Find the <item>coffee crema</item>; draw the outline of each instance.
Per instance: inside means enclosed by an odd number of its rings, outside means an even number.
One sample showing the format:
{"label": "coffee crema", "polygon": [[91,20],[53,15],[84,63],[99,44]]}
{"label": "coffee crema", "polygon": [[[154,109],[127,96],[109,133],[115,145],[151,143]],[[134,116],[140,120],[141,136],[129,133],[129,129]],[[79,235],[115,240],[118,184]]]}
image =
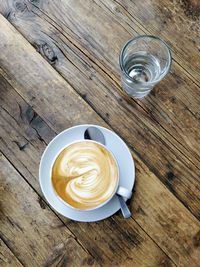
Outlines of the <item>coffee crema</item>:
{"label": "coffee crema", "polygon": [[61,152],[55,160],[52,170],[52,184],[57,194],[66,202],[73,207],[82,210],[92,209],[104,203],[112,196],[116,189],[118,182],[118,167],[111,153],[105,148],[97,143],[87,140],[89,141],[80,141],[70,145],[63,150]]}

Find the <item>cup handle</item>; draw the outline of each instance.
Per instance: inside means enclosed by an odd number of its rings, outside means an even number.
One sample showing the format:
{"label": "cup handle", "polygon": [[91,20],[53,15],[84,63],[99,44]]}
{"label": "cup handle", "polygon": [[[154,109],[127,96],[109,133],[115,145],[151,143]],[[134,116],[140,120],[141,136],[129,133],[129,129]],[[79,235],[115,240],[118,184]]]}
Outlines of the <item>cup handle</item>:
{"label": "cup handle", "polygon": [[119,186],[117,192],[115,193],[123,197],[128,199],[131,198],[132,194],[132,191],[129,190],[121,186]]}

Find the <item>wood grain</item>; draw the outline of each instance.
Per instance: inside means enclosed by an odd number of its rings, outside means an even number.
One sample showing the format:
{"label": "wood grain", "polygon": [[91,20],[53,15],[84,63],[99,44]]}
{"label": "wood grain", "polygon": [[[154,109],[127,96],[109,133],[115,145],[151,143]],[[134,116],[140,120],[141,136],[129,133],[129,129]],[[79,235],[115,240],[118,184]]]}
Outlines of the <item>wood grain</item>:
{"label": "wood grain", "polygon": [[[181,202],[175,202],[174,196],[168,192],[164,186],[149,170],[145,165],[141,165],[136,159],[136,166],[141,166],[137,170],[138,183],[133,202],[131,202],[132,210],[135,220],[141,225],[145,231],[151,234],[156,242],[160,247],[165,248],[165,252],[171,257],[178,266],[188,266],[192,263],[192,266],[199,266],[199,253],[200,245],[199,241],[200,235],[200,222],[192,216],[187,210],[182,208]],[[146,228],[147,224],[149,228]]]}
{"label": "wood grain", "polygon": [[[21,35],[17,33],[15,29],[10,27],[10,34],[7,34],[5,27],[6,20],[1,20],[1,40],[5,39],[2,45],[4,48],[4,59],[1,57],[1,65],[4,70],[7,71],[9,67],[6,62],[9,57],[9,53],[8,50],[11,51],[13,45],[15,50],[15,55],[10,62],[12,66],[10,75],[15,71],[14,65],[18,56],[18,49],[25,53],[20,55],[21,60],[25,59],[29,66],[29,69],[25,70],[27,66],[22,63],[22,61],[18,67],[18,79],[24,89],[24,95],[27,95],[33,106],[37,103],[40,103],[41,110],[38,114],[42,114],[44,111],[48,113],[49,122],[54,123],[58,126],[58,125],[65,129],[68,122],[72,127],[72,125],[84,122],[92,123],[97,122],[98,115],[94,115],[91,120],[90,112],[92,114],[92,108],[81,104],[77,105],[77,102],[84,103],[82,99],[72,88],[49,64],[41,64],[42,57],[37,53],[35,53],[35,49],[25,42]],[[63,114],[67,114],[65,123],[61,125],[54,115],[60,113],[60,118],[62,118]],[[27,74],[24,76],[20,76],[23,71],[30,74],[30,79],[27,79]],[[57,95],[61,96],[63,100],[62,109]],[[40,77],[40,72],[44,72],[44,76]],[[28,88],[33,90],[28,92]],[[17,43],[14,42],[18,39]],[[29,63],[30,60],[31,66]]]}
{"label": "wood grain", "polygon": [[[38,115],[14,90],[5,79],[1,76],[0,83],[1,92],[0,107],[1,122],[0,127],[1,130],[0,149],[31,186],[39,193],[38,202],[42,209],[46,209],[47,204],[41,199],[42,195],[38,181],[38,168],[41,155],[46,146],[46,142],[56,134]],[[107,266],[111,264],[130,266],[134,264],[137,266],[158,266],[162,263],[166,263],[170,266],[175,266],[170,259],[151,239],[141,228],[135,221],[127,222],[123,220],[119,223],[114,219],[107,220],[94,224],[86,224],[74,222],[63,218],[62,216],[58,215],[62,221],[73,233],[96,260],[99,264]],[[34,119],[30,116],[30,114],[34,114]]]}
{"label": "wood grain", "polygon": [[[137,173],[141,173],[137,177],[136,192],[140,191],[139,195],[135,194],[131,207],[134,215],[138,220],[125,221],[121,219],[121,215],[117,215],[110,219],[97,223],[89,224],[75,223],[65,219],[66,224],[73,233],[80,239],[83,244],[98,261],[100,264],[121,264],[126,263],[129,265],[134,261],[137,267],[143,259],[143,266],[160,266],[162,264],[168,266],[173,265],[163,252],[161,252],[138,225],[139,224],[148,234],[176,264],[186,265],[191,261],[196,264],[198,257],[197,253],[198,249],[198,235],[199,225],[196,219],[187,210],[169,191],[165,186],[161,184],[138,157],[134,152],[133,156],[137,162]],[[4,129],[3,138],[1,144],[1,148],[3,152],[21,173],[25,176],[28,169],[30,174],[28,178],[32,186],[38,190],[37,175],[37,167],[39,163],[40,154],[34,148],[31,144],[39,142],[44,149],[45,144],[35,135],[35,141],[33,140],[23,150],[12,141],[14,140],[23,146],[24,139],[28,140],[31,138],[26,134],[24,129],[32,128],[31,123],[27,120],[21,118],[32,112],[26,112],[26,109],[31,109],[25,106],[22,100],[3,78],[5,84],[1,99],[4,99],[1,104],[3,108],[2,113],[3,123],[1,129]],[[24,154],[29,153],[29,157],[35,158],[35,169],[31,166],[32,162],[26,161],[24,166],[18,162],[24,162]],[[35,65],[30,61],[32,72],[42,64],[47,64],[41,57],[39,65]],[[21,93],[22,86],[16,78],[15,81],[16,90]],[[42,123],[43,131],[48,133],[47,136],[51,136],[49,127],[45,130],[45,122]],[[34,111],[40,110],[38,103],[32,107]],[[48,119],[49,114],[44,112],[42,116],[50,123]],[[24,71],[29,77],[28,66],[25,66]],[[32,93],[34,93],[34,80],[32,80]],[[190,234],[186,235],[186,228],[190,228]],[[58,95],[59,100],[62,108],[62,97]],[[185,253],[185,246],[191,252]],[[65,121],[65,116],[61,116],[60,120]],[[45,77],[44,73],[40,72],[40,77]],[[168,228],[164,223],[167,217]],[[7,135],[12,130],[12,137]],[[98,121],[103,124],[102,120],[98,117]],[[26,47],[24,46],[23,50],[28,52]],[[56,126],[58,132],[60,131],[59,126]],[[146,188],[147,180],[149,178],[149,183]],[[154,226],[158,226],[159,232],[157,230]],[[83,102],[84,107],[88,105]],[[51,127],[55,128],[52,122]],[[45,133],[42,138],[45,140]],[[147,194],[146,190],[151,189]],[[29,101],[27,95],[24,96]],[[20,103],[21,109],[17,104]],[[57,117],[55,113],[55,122]],[[176,254],[172,248],[175,248]],[[32,55],[36,54],[35,50]],[[147,195],[144,199],[143,195]],[[138,201],[134,200],[138,197]],[[18,40],[15,40],[16,45]],[[20,55],[20,50],[17,55]],[[8,152],[13,150],[13,153]],[[28,89],[26,84],[26,91]],[[77,106],[79,101],[77,99]]]}
{"label": "wood grain", "polygon": [[12,252],[6,245],[3,241],[4,240],[0,239],[0,266],[2,267],[13,266],[17,267],[21,267],[23,266],[19,261],[14,255]]}
{"label": "wood grain", "polygon": [[200,4],[198,0],[178,1],[180,0],[171,1],[163,0],[162,4],[155,0],[148,0],[144,2],[136,0],[124,0],[126,1],[118,0],[116,1],[112,0],[107,1],[100,1],[101,5],[109,9],[123,26],[126,28],[130,26],[141,35],[143,33],[148,34],[157,35],[163,38],[171,46],[173,53],[173,57],[178,64],[185,70],[188,72],[190,78],[199,83],[200,79],[199,75],[200,69],[200,34],[199,36],[200,28]]}
{"label": "wood grain", "polygon": [[91,262],[91,265],[95,265],[92,257],[79,245],[75,239],[57,217],[50,211],[48,207],[42,208],[38,201],[38,196],[28,184],[24,180],[2,154],[0,156],[0,176],[1,190],[0,194],[1,214],[0,220],[1,228],[1,234],[8,244],[11,249],[24,265],[31,266],[55,266],[61,261],[63,265],[70,264],[76,266],[88,266],[87,262]]}
{"label": "wood grain", "polygon": [[[199,168],[199,124],[199,90],[182,71],[181,67],[177,65],[172,69],[172,73],[156,88],[151,96],[142,102],[130,100],[123,94],[118,86],[119,82],[110,78],[119,74],[116,70],[118,54],[123,42],[131,36],[132,28],[127,26],[128,32],[103,9],[94,3],[95,12],[88,15],[90,1],[85,1],[84,7],[81,3],[71,5],[67,2],[62,3],[62,10],[54,3],[49,4],[45,1],[37,5],[39,9],[32,5],[21,5],[18,9],[13,5],[3,9],[4,16],[10,11],[9,19],[37,49],[74,88],[112,127],[117,132],[138,152],[149,167],[166,185],[195,215],[199,218],[199,187],[198,178],[200,173]],[[97,17],[108,24],[99,23],[97,32],[92,26]],[[114,37],[113,28],[121,38]],[[71,17],[64,15],[70,10]],[[85,29],[89,29],[86,36]],[[176,95],[173,91],[176,87]],[[105,36],[105,31],[109,39]],[[106,40],[103,44],[101,40]],[[43,12],[49,15],[44,15]]]}
{"label": "wood grain", "polygon": [[[0,85],[2,89],[0,100],[1,108],[0,147],[6,158],[1,155],[1,184],[6,188],[1,195],[4,203],[2,221],[2,237],[24,265],[31,261],[35,264],[84,266],[99,264],[105,266],[115,265],[124,266],[198,266],[199,262],[199,222],[177,199],[174,194],[197,216],[199,211],[199,199],[198,176],[199,172],[198,131],[198,91],[190,90],[196,87],[187,76],[181,75],[182,68],[177,66],[159,89],[144,102],[128,100],[119,88],[119,81],[115,61],[122,39],[131,34],[127,31],[124,36],[122,25],[97,3],[90,6],[91,1],[85,1],[84,5],[77,1],[63,1],[57,2],[33,1],[39,8],[26,1],[7,1],[8,8],[12,2],[12,10],[5,15],[38,50],[48,62],[48,64],[7,21],[0,16],[1,27],[0,32],[2,53],[0,57],[0,62],[3,69]],[[47,143],[60,131],[74,124],[83,122],[92,122],[108,127],[107,122],[126,140],[132,149],[137,168],[137,180],[134,197],[130,203],[134,218],[124,222],[120,213],[107,220],[101,222],[88,224],[76,223],[55,215],[41,198],[37,172],[40,156]],[[177,85],[181,92],[173,98],[173,85]],[[184,129],[184,119],[193,130]],[[173,194],[157,178],[155,174],[169,187]],[[66,249],[72,250],[74,254],[66,255]],[[52,68],[50,64],[65,78],[67,82]],[[169,103],[168,86],[172,97]],[[74,90],[83,95],[81,99]],[[114,30],[120,34],[117,38]],[[112,59],[111,47],[114,51]],[[114,37],[114,47],[111,41]],[[69,14],[67,18],[62,14]],[[30,226],[34,217],[34,224]],[[25,232],[21,235],[20,229]],[[62,11],[59,5],[63,5]],[[188,106],[188,102],[194,105]]]}

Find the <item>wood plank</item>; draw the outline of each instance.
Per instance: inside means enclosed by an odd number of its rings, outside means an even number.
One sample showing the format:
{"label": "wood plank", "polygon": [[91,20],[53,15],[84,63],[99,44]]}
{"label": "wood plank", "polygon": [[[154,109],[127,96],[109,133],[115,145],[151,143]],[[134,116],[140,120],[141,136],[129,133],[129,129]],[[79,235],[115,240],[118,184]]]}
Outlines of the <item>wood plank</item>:
{"label": "wood plank", "polygon": [[[25,1],[19,5],[15,5],[12,0],[5,2],[2,0],[0,11],[6,17],[9,13],[8,20],[19,26],[21,17],[27,19],[37,13],[38,9],[47,15],[48,19],[64,30],[67,26],[69,33],[71,30],[79,36],[78,43],[81,43],[89,53],[94,52],[96,57],[101,59],[110,63],[109,68],[113,69],[113,60],[118,59],[119,50],[126,40],[121,33],[122,28],[123,33],[128,39],[138,34],[149,34],[158,35],[166,40],[171,46],[173,50],[173,56],[178,65],[182,65],[182,73],[186,68],[186,73],[192,79],[199,81],[199,71],[200,63],[199,48],[198,44],[199,40],[199,11],[197,10],[195,19],[186,16],[183,11],[183,5],[177,2],[177,8],[174,7],[174,3],[169,5],[166,0],[161,5],[155,1],[145,1],[145,3],[136,3],[139,1],[117,1],[111,0],[107,1],[87,0],[84,5],[81,1],[65,1],[61,0],[51,3],[44,1],[31,2]],[[107,47],[113,47],[112,51],[109,49],[105,51]],[[143,12],[147,8],[149,12]],[[89,12],[91,8],[94,12]],[[106,18],[104,14],[108,14]],[[96,48],[97,51],[92,51]],[[117,52],[117,57],[114,56]]]}
{"label": "wood plank", "polygon": [[[37,192],[42,196],[38,181],[38,168],[41,155],[46,145],[44,140],[48,140],[49,136],[53,137],[55,134],[30,106],[28,106],[25,102],[14,90],[2,76],[0,82],[1,93],[0,106],[0,113],[1,117],[0,126],[1,132],[0,149],[19,171]],[[128,266],[134,264],[137,266],[160,266],[161,263],[165,263],[170,266],[174,266],[170,259],[163,252],[148,236],[135,221],[128,222],[122,221],[118,225],[114,218],[100,222],[93,225],[74,222],[63,218],[62,216],[58,215],[65,224],[77,237],[80,241],[100,264],[106,265],[116,264]],[[39,202],[42,207],[46,208],[45,203],[39,198]],[[29,115],[35,113],[34,119]],[[34,132],[36,128],[39,135]]]}
{"label": "wood plank", "polygon": [[[135,221],[131,220],[127,221],[122,220],[121,215],[116,215],[112,218],[101,222],[89,224],[77,223],[65,219],[65,223],[69,228],[79,239],[90,252],[101,264],[112,263],[121,264],[124,262],[128,264],[133,261],[141,267],[141,261],[144,266],[160,266],[163,261],[167,267],[172,264],[169,260],[158,248],[154,246],[147,236],[138,225],[139,224],[148,234],[164,251],[175,263],[187,266],[190,261],[196,264],[198,257],[197,253],[198,247],[199,223],[175,197],[157,179],[134,153],[133,155],[136,161],[137,171],[137,180],[135,196],[131,204],[131,209],[135,217],[139,219]],[[28,145],[22,150],[17,146],[12,144],[14,140],[23,145],[23,139],[30,140],[24,130],[28,124],[27,120],[22,121],[20,118],[20,110],[17,103],[18,101],[22,107],[24,106],[18,95],[12,90],[12,93],[8,94],[11,88],[5,85],[2,91],[2,97],[7,100],[2,102],[3,109],[1,114],[4,132],[1,147],[2,151],[22,174],[29,170],[35,178],[30,177],[29,181],[34,188],[38,188],[38,184],[36,180],[40,155],[38,155],[32,145]],[[17,163],[23,160],[23,153],[29,153],[31,158],[35,157],[38,162],[35,166],[35,172],[32,166],[32,162],[26,161],[25,166],[21,166]],[[25,110],[21,108],[22,114],[26,114]],[[8,136],[8,132],[12,132],[12,135]],[[45,144],[40,140],[42,147]],[[42,128],[45,129],[45,124],[44,122]],[[146,185],[149,178],[148,188]],[[186,247],[189,252],[185,253]],[[167,217],[167,228],[165,222]],[[12,124],[12,129],[8,127]],[[143,194],[148,196],[143,198]],[[188,233],[186,229],[191,229]],[[49,130],[43,131],[48,133]],[[13,150],[13,153],[8,152]],[[157,230],[158,225],[159,233]]]}
{"label": "wood plank", "polygon": [[[117,66],[116,58],[118,49],[121,45],[121,41],[130,36],[117,22],[108,16],[102,9],[95,6],[95,18],[90,14],[90,20],[84,21],[83,18],[87,19],[88,1],[86,1],[83,7],[79,2],[78,9],[72,6],[69,7],[63,3],[62,13],[56,5],[51,8],[45,1],[41,7],[49,14],[57,20],[60,25],[55,24],[51,19],[51,24],[46,22],[47,17],[32,5],[27,9],[20,13],[18,9],[16,18],[12,16],[12,11],[9,17],[10,21],[27,37],[32,44],[36,46],[41,53],[73,86],[100,115],[138,152],[151,169],[170,189],[197,217],[200,216],[198,201],[199,189],[198,183],[200,154],[199,153],[199,134],[197,129],[200,127],[199,122],[199,98],[200,92],[195,84],[191,83],[186,76],[182,75],[181,68],[178,66],[172,70],[172,74],[167,77],[158,87],[154,89],[154,94],[142,102],[140,101],[135,102],[126,98],[113,81],[95,64],[85,55],[86,39],[83,39],[80,47],[80,34],[74,25],[79,25],[78,30],[82,29],[81,36],[84,37],[84,30],[81,25],[85,25],[85,28],[89,28],[88,34],[94,38],[103,38],[103,32],[104,28],[100,28],[97,37],[94,29],[91,28],[90,21],[94,21],[96,17],[103,17],[103,20],[108,22],[108,27],[105,32],[113,33],[113,29],[118,32],[121,39],[114,42],[117,47],[114,52],[111,49],[111,38],[108,45],[105,43],[103,47],[99,47],[100,40],[94,41],[95,49],[87,42],[87,46],[94,55],[101,61],[106,61],[98,56],[100,52],[109,57],[108,62],[113,58],[112,66]],[[71,23],[71,18],[63,15],[67,13],[67,7],[73,13],[72,7],[78,12],[79,16],[83,14],[76,23]],[[69,32],[69,26],[74,30],[77,35]],[[68,37],[73,34],[73,38],[69,42]],[[84,52],[84,53],[75,47],[78,45]],[[177,88],[176,97],[174,94],[174,88]],[[61,16],[65,24],[60,21]],[[71,45],[72,40],[76,46]],[[150,149],[153,153],[147,153]],[[130,128],[133,133],[130,135]],[[74,14],[73,18],[78,17]],[[115,115],[117,110],[118,116]],[[34,12],[38,12],[36,16]],[[173,175],[173,179],[169,178]]]}
{"label": "wood plank", "polygon": [[[37,53],[35,53],[35,49],[28,44],[24,43],[24,39],[17,33],[15,29],[10,27],[10,34],[6,34],[6,28],[4,28],[6,20],[2,21],[1,19],[1,40],[5,39],[3,45],[5,50],[4,59],[9,58],[10,51],[7,55],[6,48],[6,43],[9,44],[9,50],[12,49],[11,46],[14,45],[16,49],[16,54],[19,48],[22,52],[25,47],[24,54],[20,55],[21,60],[26,59],[28,51],[30,56],[29,61],[31,61],[35,69],[35,73],[30,69],[25,71],[30,74],[30,79],[27,79],[27,75],[20,78],[21,85],[33,88],[32,93],[26,90],[29,96],[29,99],[34,107],[35,102],[40,103],[41,110],[40,108],[39,114],[46,113],[47,111],[48,115],[49,123],[54,123],[64,129],[66,128],[66,124],[72,125],[77,124],[84,122],[93,123],[98,121],[98,115],[90,116],[92,109],[87,106],[81,105],[77,105],[77,102],[84,103],[82,99],[79,95],[75,93],[71,86],[67,83],[62,78],[49,64],[41,64],[41,56]],[[55,113],[62,119],[63,114],[67,114],[66,123],[61,122],[57,118],[55,122]],[[21,77],[21,73],[25,70],[26,66],[19,66],[18,73]],[[1,65],[6,71],[7,69],[6,62],[1,58]],[[57,95],[61,96],[64,105],[60,108],[61,104],[58,100]],[[16,58],[13,58],[9,64],[11,64],[13,69],[13,63],[16,62]],[[45,74],[45,81],[44,77],[40,77],[40,72],[42,72]],[[16,36],[19,42],[15,44],[14,43]]]}
{"label": "wood plank", "polygon": [[[60,24],[65,28],[65,21],[80,36],[84,37],[89,37],[83,33],[83,24],[91,31],[86,33],[89,34],[92,30],[94,34],[88,38],[87,42],[94,42],[92,47],[94,50],[94,45],[104,45],[104,47],[100,49],[105,49],[105,45],[102,40],[107,40],[106,46],[111,42],[113,49],[113,54],[119,51],[115,50],[116,42],[121,41],[117,38],[121,35],[116,28],[112,28],[113,22],[116,24],[121,24],[125,35],[130,32],[128,39],[131,38],[130,34],[134,36],[137,34],[147,34],[158,35],[167,41],[172,48],[173,52],[173,57],[177,63],[177,64],[182,66],[182,73],[186,70],[186,74],[194,81],[199,82],[199,73],[200,63],[199,48],[198,44],[199,40],[199,11],[197,11],[196,20],[191,17],[187,17],[184,13],[180,3],[176,3],[178,8],[174,8],[174,3],[169,5],[167,1],[163,1],[162,5],[153,0],[153,3],[149,0],[139,4],[138,1],[118,1],[110,0],[105,2],[103,1],[95,1],[85,1],[85,5],[82,5],[81,1],[77,1],[72,3],[69,1],[61,1],[51,4],[47,1],[34,3],[32,4],[37,7],[46,14],[53,20]],[[109,22],[106,24],[102,13],[100,17],[97,10],[99,5],[101,8],[101,12],[105,11],[110,17]],[[9,5],[6,7],[2,8],[5,14],[16,12],[13,6]],[[65,13],[72,13],[80,14],[74,18],[72,14],[69,18],[63,15]],[[109,32],[109,36],[104,33],[111,29],[115,29],[115,31]],[[98,28],[99,38],[95,33],[95,28]],[[88,12],[93,5],[93,13]],[[99,39],[98,41],[93,40],[94,36]],[[62,5],[62,9],[58,8]],[[29,11],[31,11],[31,7],[29,7]],[[144,12],[144,10],[148,10],[148,12]],[[100,39],[101,43],[97,43]],[[92,22],[90,26],[90,21]],[[80,41],[85,42],[85,40]]]}
{"label": "wood plank", "polygon": [[160,36],[171,46],[173,53],[173,57],[177,63],[181,65],[188,73],[190,78],[200,82],[200,78],[199,74],[200,70],[200,45],[199,47],[200,39],[200,5],[198,0],[182,1],[171,1],[163,0],[162,4],[155,0],[148,0],[143,2],[135,0],[116,0],[118,1],[110,0],[108,1],[98,1],[103,6],[109,8],[109,9],[123,26],[124,28],[131,27],[140,34],[142,33]]}
{"label": "wood plank", "polygon": [[38,200],[38,196],[16,171],[11,165],[1,153],[0,158],[0,178],[1,186],[0,190],[1,198],[1,214],[0,218],[1,226],[1,235],[15,254],[25,266],[33,266],[56,266],[60,261],[64,264],[74,264],[74,266],[88,266],[87,262],[91,262],[91,265],[95,265],[93,258],[78,244],[74,237],[63,225],[57,217],[52,213],[48,207],[41,205]]}
{"label": "wood plank", "polygon": [[0,239],[0,266],[3,267],[13,266],[14,267],[21,267],[23,266],[20,262],[14,255],[12,252],[6,245],[3,241],[4,240]]}
{"label": "wood plank", "polygon": [[165,252],[171,257],[178,266],[199,266],[200,253],[199,255],[200,244],[199,240],[200,236],[200,222],[192,217],[188,210],[184,209],[183,208],[179,201],[175,203],[174,196],[166,191],[163,184],[157,179],[154,174],[150,173],[148,168],[144,165],[142,165],[136,159],[136,166],[141,166],[141,168],[137,168],[137,189],[135,192],[134,201],[131,202],[132,211],[135,219],[141,226],[142,224],[144,230],[151,234],[155,239],[158,245],[166,248]]}

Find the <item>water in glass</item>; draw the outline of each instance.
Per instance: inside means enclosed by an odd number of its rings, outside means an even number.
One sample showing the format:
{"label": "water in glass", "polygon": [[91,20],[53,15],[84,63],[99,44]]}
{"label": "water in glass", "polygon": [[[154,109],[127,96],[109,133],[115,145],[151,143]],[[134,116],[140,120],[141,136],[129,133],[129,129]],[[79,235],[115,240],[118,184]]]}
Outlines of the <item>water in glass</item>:
{"label": "water in glass", "polygon": [[140,51],[142,52],[132,54],[125,59],[124,66],[126,73],[138,83],[142,82],[149,82],[153,81],[159,77],[161,69],[160,68],[159,60],[154,56],[145,52]]}
{"label": "water in glass", "polygon": [[124,46],[121,51],[119,60],[121,71],[122,86],[125,91],[132,97],[139,98],[146,96],[159,81],[169,72],[171,64],[171,54],[169,49],[165,42],[158,37],[145,35],[146,36],[139,36],[128,41]]}

